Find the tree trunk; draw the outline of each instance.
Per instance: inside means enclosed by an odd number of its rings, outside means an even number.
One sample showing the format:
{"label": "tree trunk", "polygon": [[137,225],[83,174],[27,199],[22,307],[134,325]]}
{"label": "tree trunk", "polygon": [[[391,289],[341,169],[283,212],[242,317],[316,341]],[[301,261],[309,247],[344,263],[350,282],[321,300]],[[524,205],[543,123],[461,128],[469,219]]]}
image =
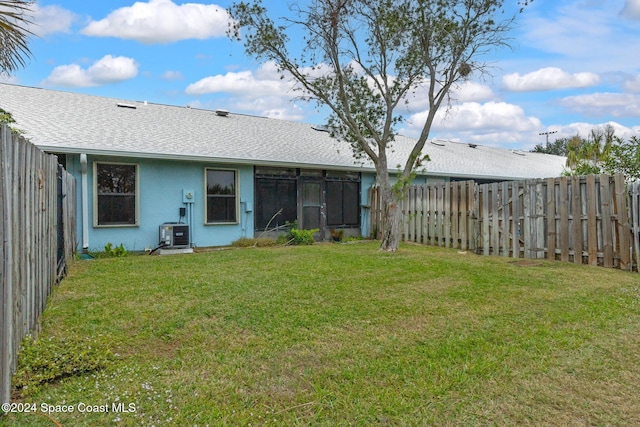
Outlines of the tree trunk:
{"label": "tree trunk", "polygon": [[383,231],[380,250],[388,252],[393,252],[397,251],[399,245],[400,239],[402,215],[402,210],[400,204],[402,195],[395,192],[388,183],[385,186],[381,185],[381,204],[383,212]]}

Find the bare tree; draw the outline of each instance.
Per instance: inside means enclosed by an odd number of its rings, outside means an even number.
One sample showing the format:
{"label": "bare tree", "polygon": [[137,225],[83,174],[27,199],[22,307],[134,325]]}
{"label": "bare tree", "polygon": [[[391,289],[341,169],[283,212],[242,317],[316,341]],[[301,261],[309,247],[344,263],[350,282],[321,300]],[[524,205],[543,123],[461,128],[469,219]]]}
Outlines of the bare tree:
{"label": "bare tree", "polygon": [[6,74],[14,72],[20,67],[24,67],[25,63],[25,59],[31,55],[27,42],[30,35],[34,35],[27,27],[31,23],[29,15],[30,8],[33,3],[31,0],[0,0],[0,74]]}
{"label": "bare tree", "polygon": [[[228,34],[244,42],[246,52],[260,60],[273,61],[284,76],[290,76],[299,86],[303,99],[312,100],[331,110],[328,124],[333,136],[350,144],[356,158],[369,158],[375,166],[386,227],[382,236],[381,250],[397,251],[400,238],[402,212],[398,207],[404,190],[415,174],[416,168],[429,158],[422,153],[437,111],[449,102],[449,91],[457,83],[466,79],[473,73],[485,74],[488,70],[487,63],[478,60],[494,48],[507,45],[507,34],[517,14],[517,7],[512,14],[507,12],[509,0],[314,0],[295,2],[289,17],[281,18],[278,25],[271,19],[259,0],[235,3],[229,10],[233,20]],[[420,134],[408,157],[392,180],[389,173],[388,154],[392,149],[405,106],[416,93],[427,98],[428,112]],[[297,46],[287,37],[291,27],[300,28],[304,35],[304,47],[296,53],[289,52]],[[511,0],[513,6],[520,6],[520,12],[528,0]]]}

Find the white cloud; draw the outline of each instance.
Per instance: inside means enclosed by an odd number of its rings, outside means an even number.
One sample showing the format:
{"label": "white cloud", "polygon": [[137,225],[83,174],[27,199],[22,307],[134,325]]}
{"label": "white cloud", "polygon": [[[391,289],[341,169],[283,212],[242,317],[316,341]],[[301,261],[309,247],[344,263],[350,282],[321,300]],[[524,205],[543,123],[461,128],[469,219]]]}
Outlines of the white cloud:
{"label": "white cloud", "polygon": [[[452,106],[448,111],[444,109],[439,110],[433,123],[430,134],[432,138],[475,143],[486,145],[518,148],[527,145],[534,145],[533,141],[536,135],[545,128],[538,118],[526,115],[521,107],[503,102],[491,102],[484,103],[470,102]],[[428,112],[424,111],[413,115],[409,118],[404,129],[399,131],[408,136],[418,137]]]}
{"label": "white cloud", "polygon": [[227,93],[254,98],[254,97],[275,96],[295,96],[292,92],[294,84],[286,79],[281,79],[275,67],[272,63],[266,63],[254,72],[250,71],[231,72],[221,75],[209,76],[189,85],[186,89],[186,93],[190,95],[200,95],[212,93]]}
{"label": "white cloud", "polygon": [[183,74],[179,71],[175,71],[169,70],[164,73],[163,72],[162,78],[165,80],[181,80],[184,78]]}
{"label": "white cloud", "polygon": [[[443,109],[438,111],[432,127],[434,131],[445,130],[456,130],[463,131],[474,130],[483,132],[492,130],[523,131],[533,131],[542,127],[539,119],[526,116],[523,109],[519,106],[502,102],[489,102],[482,104],[474,102],[469,102],[453,106],[447,111]],[[411,116],[408,121],[409,128],[420,129],[429,112],[425,111]]]}
{"label": "white cloud", "polygon": [[[267,62],[254,71],[230,71],[225,74],[220,74],[204,78],[187,86],[185,92],[189,95],[196,96],[210,94],[225,94],[232,95],[231,99],[227,99],[224,108],[233,111],[241,111],[267,117],[293,121],[305,121],[305,110],[292,100],[302,93],[294,90],[295,84],[291,79],[282,78],[274,62]],[[313,70],[306,70],[315,73],[321,73],[321,66]],[[208,104],[208,101],[198,101],[199,105]],[[211,107],[218,108],[219,104]],[[219,98],[216,102],[220,102]]]}
{"label": "white cloud", "polygon": [[223,7],[212,4],[207,5],[203,4],[189,3],[178,5],[170,0],[149,0],[149,3],[137,2],[131,6],[118,9],[109,14],[106,18],[98,21],[93,21],[81,31],[84,35],[104,37],[108,36],[136,40],[145,44],[166,43],[189,39],[203,39],[225,36],[230,17]]}
{"label": "white cloud", "polygon": [[[495,96],[490,86],[470,81],[468,81],[461,84],[453,86],[450,90],[450,94],[452,103],[479,102],[492,100]],[[428,83],[425,83],[414,93],[406,97],[408,102],[406,106],[407,111],[413,112],[428,109],[429,105],[428,96]]]}
{"label": "white cloud", "polygon": [[640,93],[640,75],[638,75],[631,79],[627,80],[624,84],[624,86],[625,90],[636,93]]}
{"label": "white cloud", "polygon": [[571,74],[555,67],[546,67],[533,72],[522,75],[518,73],[507,74],[503,78],[503,85],[506,90],[518,92],[537,91],[572,88],[581,88],[593,86],[600,82],[600,78],[597,74],[586,72]]}
{"label": "white cloud", "polygon": [[138,65],[133,59],[125,57],[114,57],[110,55],[106,55],[87,69],[84,69],[77,64],[64,65],[56,67],[48,77],[43,82],[43,86],[89,87],[96,86],[128,80],[136,76],[138,72]]}
{"label": "white cloud", "polygon": [[627,18],[636,20],[640,20],[640,0],[626,0],[623,8],[620,13],[620,16]]}
{"label": "white cloud", "polygon": [[640,94],[610,93],[594,93],[590,94],[566,97],[559,101],[561,105],[575,112],[594,117],[602,116],[625,117],[640,117]]}
{"label": "white cloud", "polygon": [[29,26],[29,30],[38,36],[43,37],[49,34],[58,33],[70,33],[70,27],[77,18],[76,14],[59,6],[47,6],[41,7],[35,3],[31,7],[31,16],[32,25]]}
{"label": "white cloud", "polygon": [[302,108],[298,103],[292,102],[290,98],[281,96],[273,96],[253,98],[249,97],[234,97],[230,98],[217,98],[214,100],[195,100],[188,103],[191,107],[214,110],[220,108],[236,112],[240,112],[289,121],[304,121],[308,112]]}
{"label": "white cloud", "polygon": [[452,88],[452,98],[459,102],[476,102],[485,101],[493,98],[494,94],[492,88],[486,85],[474,82],[468,81],[462,84]]}
{"label": "white cloud", "polygon": [[304,115],[302,111],[295,107],[287,106],[281,108],[274,108],[263,110],[261,111],[260,115],[271,118],[275,119],[291,121],[301,121],[304,119]]}

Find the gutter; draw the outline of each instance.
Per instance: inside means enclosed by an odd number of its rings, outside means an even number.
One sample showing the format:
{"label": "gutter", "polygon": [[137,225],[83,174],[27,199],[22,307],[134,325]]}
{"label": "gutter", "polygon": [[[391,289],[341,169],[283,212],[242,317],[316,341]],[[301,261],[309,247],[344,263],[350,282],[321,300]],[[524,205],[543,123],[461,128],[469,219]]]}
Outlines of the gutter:
{"label": "gutter", "polygon": [[[272,160],[225,157],[213,157],[189,154],[163,153],[85,149],[77,149],[33,143],[45,152],[87,155],[110,157],[121,157],[145,159],[182,161],[209,164],[232,165],[285,167],[308,169],[329,169],[339,171],[362,172],[376,173],[375,167],[369,164],[352,166],[318,163],[303,163]],[[511,181],[515,180],[538,179],[541,176],[512,176],[457,172],[445,171],[438,169],[428,169],[428,162],[426,173],[419,173],[418,176],[435,177],[446,177],[468,179],[482,179]],[[390,176],[397,174],[397,169],[389,168]]]}
{"label": "gutter", "polygon": [[80,154],[81,172],[81,188],[82,210],[82,252],[87,254],[89,246],[89,228],[88,221],[89,223],[88,212],[88,177],[87,156],[84,152]]}

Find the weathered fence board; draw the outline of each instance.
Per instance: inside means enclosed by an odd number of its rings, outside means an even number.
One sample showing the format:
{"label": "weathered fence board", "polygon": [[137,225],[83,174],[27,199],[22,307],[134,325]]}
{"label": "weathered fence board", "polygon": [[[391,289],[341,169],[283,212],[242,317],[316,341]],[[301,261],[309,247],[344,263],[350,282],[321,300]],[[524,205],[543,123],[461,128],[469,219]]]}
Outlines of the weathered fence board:
{"label": "weathered fence board", "polygon": [[[0,250],[0,306],[3,310],[0,314],[0,399],[4,404],[10,400],[10,380],[15,368],[17,351],[24,336],[35,330],[40,315],[43,311],[53,286],[66,269],[66,262],[72,259],[76,244],[75,231],[75,180],[67,172],[60,172],[56,157],[44,153],[23,138],[13,133],[5,126],[0,126],[0,239],[2,243]],[[63,204],[63,211],[59,212],[58,198],[64,194],[66,199]],[[58,240],[66,242],[62,255],[58,254]],[[58,184],[59,179],[64,181],[60,192]],[[62,222],[57,216],[62,214]]]}
{"label": "weathered fence board", "polygon": [[629,190],[628,204],[630,213],[632,236],[632,242],[633,252],[635,255],[635,259],[632,255],[632,260],[635,264],[636,270],[640,270],[640,180],[631,184]]}
{"label": "weathered fence board", "polygon": [[[475,185],[473,181],[426,184],[410,187],[405,195],[402,207],[405,217],[404,240],[465,250],[472,250],[479,254],[521,258],[546,259],[619,268],[625,270],[637,270],[640,247],[640,227],[639,223],[640,183],[626,184],[624,176],[593,175],[578,177],[565,177]],[[372,227],[379,231],[384,227],[376,188],[371,189]]]}

